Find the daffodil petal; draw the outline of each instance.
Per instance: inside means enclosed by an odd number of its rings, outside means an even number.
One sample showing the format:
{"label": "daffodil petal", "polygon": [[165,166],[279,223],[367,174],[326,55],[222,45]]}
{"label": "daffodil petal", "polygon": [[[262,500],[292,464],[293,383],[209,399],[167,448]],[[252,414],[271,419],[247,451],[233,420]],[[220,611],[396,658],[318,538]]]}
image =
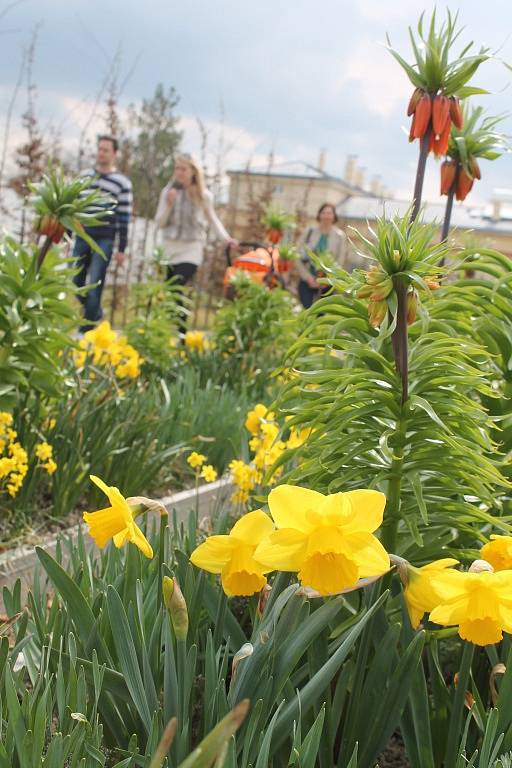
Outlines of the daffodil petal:
{"label": "daffodil petal", "polygon": [[130,526],[129,533],[129,537],[131,542],[138,547],[138,548],[144,556],[150,559],[153,558],[153,551],[151,546],[139,527],[134,523]]}
{"label": "daffodil petal", "polygon": [[229,535],[239,539],[250,545],[255,546],[273,531],[274,527],[272,521],[269,516],[259,509],[244,515],[235,523]]}
{"label": "daffodil petal", "polygon": [[462,595],[466,593],[466,584],[465,580],[469,574],[453,570],[448,569],[438,573],[433,573],[430,579],[431,586],[435,590],[436,594],[442,595],[443,602],[453,601],[457,599]]}
{"label": "daffodil petal", "polygon": [[90,474],[90,479],[106,494],[112,506],[118,507],[123,510],[127,523],[133,519],[133,516],[125,498],[123,496],[117,487],[109,486],[104,483],[99,477]]}
{"label": "daffodil petal", "polygon": [[500,618],[501,624],[504,630],[508,633],[512,633],[512,606],[508,605],[500,604],[499,611]]}
{"label": "daffodil petal", "polygon": [[300,531],[307,532],[312,528],[306,519],[306,514],[309,510],[318,508],[325,499],[324,495],[316,491],[286,484],[278,486],[271,491],[268,497],[268,504],[272,517],[278,528],[294,528]]}
{"label": "daffodil petal", "polygon": [[104,493],[108,498],[110,488],[106,484],[105,482],[98,477],[94,475],[90,475],[90,478],[93,483],[104,492]]}
{"label": "daffodil petal", "polygon": [[373,532],[382,525],[384,509],[386,502],[386,498],[384,494],[375,490],[363,489],[358,489],[344,493],[350,503],[352,510],[352,514],[350,520],[346,525],[345,530],[354,532],[359,531]]}
{"label": "daffodil petal", "polygon": [[352,533],[345,537],[345,542],[347,549],[351,552],[351,556],[359,567],[359,577],[361,578],[386,573],[390,568],[390,562],[388,554],[378,539],[370,533],[364,532]]}
{"label": "daffodil petal", "polygon": [[440,604],[430,613],[430,620],[435,623],[448,626],[458,624],[465,619],[467,615],[468,601],[467,595],[462,595],[459,599],[453,602]]}
{"label": "daffodil petal", "polygon": [[128,528],[124,528],[121,532],[117,533],[113,538],[114,545],[118,548],[122,548],[126,544],[129,539],[129,532]]}
{"label": "daffodil petal", "polygon": [[503,637],[502,630],[498,622],[491,618],[487,618],[472,620],[468,619],[461,622],[459,626],[459,634],[461,638],[480,646],[495,644],[501,641]]}
{"label": "daffodil petal", "polygon": [[82,517],[88,526],[90,535],[96,543],[98,547],[102,548],[117,534],[126,528],[126,523],[123,515],[113,508],[110,507],[105,509],[94,512],[85,512]]}
{"label": "daffodil petal", "polygon": [[442,558],[444,559],[437,560],[427,564],[421,567],[421,572],[432,572],[441,571],[447,568],[458,564],[460,562],[453,558]]}
{"label": "daffodil petal", "polygon": [[294,572],[299,570],[302,566],[306,552],[307,546],[307,536],[300,531],[289,528],[275,531],[268,536],[264,541],[259,544],[254,553],[254,558],[268,569]]}
{"label": "daffodil petal", "polygon": [[265,576],[255,573],[245,571],[235,572],[222,572],[221,580],[224,591],[228,597],[239,596],[250,596],[261,591],[267,582]]}
{"label": "daffodil petal", "polygon": [[224,567],[231,559],[233,551],[236,546],[236,540],[232,537],[225,535],[216,535],[210,537],[196,548],[190,557],[191,562],[198,567],[212,573],[221,573]]}

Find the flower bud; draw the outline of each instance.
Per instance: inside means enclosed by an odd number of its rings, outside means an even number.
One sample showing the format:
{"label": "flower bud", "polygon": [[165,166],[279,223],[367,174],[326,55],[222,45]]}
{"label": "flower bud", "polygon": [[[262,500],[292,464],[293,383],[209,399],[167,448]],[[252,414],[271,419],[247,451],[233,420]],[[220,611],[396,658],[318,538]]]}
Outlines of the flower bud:
{"label": "flower bud", "polygon": [[162,586],[164,603],[168,611],[175,635],[178,641],[185,641],[187,636],[189,623],[187,606],[183,595],[176,579],[164,576]]}
{"label": "flower bud", "polygon": [[271,585],[266,584],[261,591],[259,597],[257,610],[258,616],[262,616],[271,593],[272,589]]}
{"label": "flower bud", "polygon": [[389,296],[393,289],[393,283],[392,278],[388,277],[380,283],[376,288],[374,288],[370,298],[374,301],[381,301]]}
{"label": "flower bud", "polygon": [[368,305],[368,313],[370,325],[373,327],[377,327],[381,325],[385,318],[387,314],[388,308],[387,303],[384,299],[380,301],[370,301]]}
{"label": "flower bud", "polygon": [[416,320],[418,303],[418,293],[414,290],[407,294],[407,324],[410,325]]}
{"label": "flower bud", "polygon": [[430,290],[436,290],[440,288],[440,284],[437,277],[435,276],[426,276],[424,279],[425,283]]}
{"label": "flower bud", "polygon": [[380,285],[383,281],[387,279],[387,274],[374,265],[370,269],[366,274],[366,279],[368,284],[372,286]]}
{"label": "flower bud", "polygon": [[400,265],[401,257],[400,251],[398,249],[394,249],[392,255],[393,262],[395,266],[399,266]]}
{"label": "flower bud", "polygon": [[234,656],[232,664],[232,675],[234,678],[238,664],[244,659],[252,655],[254,648],[251,643],[247,642],[248,643],[244,643]]}
{"label": "flower bud", "polygon": [[374,289],[374,287],[368,284],[365,284],[359,288],[356,293],[357,298],[368,298],[372,293]]}

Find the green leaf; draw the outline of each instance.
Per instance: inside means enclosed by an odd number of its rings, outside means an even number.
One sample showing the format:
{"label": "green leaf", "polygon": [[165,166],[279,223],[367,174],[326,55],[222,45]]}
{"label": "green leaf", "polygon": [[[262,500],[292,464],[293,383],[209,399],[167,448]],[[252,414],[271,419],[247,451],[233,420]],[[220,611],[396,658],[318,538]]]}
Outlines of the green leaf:
{"label": "green leaf", "polygon": [[76,583],[56,561],[40,547],[36,547],[36,554],[55,587],[63,599],[68,609],[71,618],[85,647],[95,646],[101,661],[110,661],[108,652],[102,637],[97,634],[96,620],[87,600]]}
{"label": "green leaf", "polygon": [[368,610],[348,633],[335,652],[319,671],[315,673],[302,689],[296,698],[286,704],[277,721],[272,748],[273,752],[285,741],[290,732],[293,722],[297,721],[300,711],[304,714],[312,707],[324,693],[338,670],[350,652],[356,641],[371,618],[379,609],[387,599],[388,594],[386,591]]}
{"label": "green leaf", "polygon": [[107,604],[114,643],[118,657],[120,667],[123,674],[129,691],[147,734],[151,731],[152,718],[137,658],[135,647],[127,617],[120,596],[113,586],[108,586],[107,591]]}

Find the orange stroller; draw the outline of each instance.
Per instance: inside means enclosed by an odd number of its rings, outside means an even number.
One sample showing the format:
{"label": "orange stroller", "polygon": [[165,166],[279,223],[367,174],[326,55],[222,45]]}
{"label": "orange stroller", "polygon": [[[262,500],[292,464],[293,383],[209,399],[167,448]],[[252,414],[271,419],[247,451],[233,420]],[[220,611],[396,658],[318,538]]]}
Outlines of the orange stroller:
{"label": "orange stroller", "polygon": [[238,249],[250,249],[244,253],[239,253],[232,259],[229,245],[226,249],[227,266],[223,280],[224,296],[229,299],[233,299],[235,292],[232,279],[238,271],[242,271],[253,281],[271,289],[277,286],[284,287],[284,282],[280,274],[279,255],[278,249],[273,246],[268,247],[257,242],[243,241],[239,243]]}

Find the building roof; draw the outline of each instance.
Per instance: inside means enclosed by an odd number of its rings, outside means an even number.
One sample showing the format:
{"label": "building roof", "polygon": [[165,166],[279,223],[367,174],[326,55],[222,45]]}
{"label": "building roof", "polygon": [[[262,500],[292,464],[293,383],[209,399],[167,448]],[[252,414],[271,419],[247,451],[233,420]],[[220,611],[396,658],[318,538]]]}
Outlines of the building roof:
{"label": "building roof", "polygon": [[[454,203],[451,221],[452,227],[469,230],[476,230],[492,234],[512,234],[512,206],[502,206],[499,219],[495,220],[492,216],[493,210],[491,204],[483,205],[470,205],[458,203]],[[359,195],[350,197],[337,206],[338,215],[342,218],[361,220],[373,220],[384,215],[388,217],[397,214],[404,215],[410,206],[410,201],[364,196]],[[438,222],[442,224],[445,211],[445,200],[438,202],[426,202],[423,207],[423,217],[426,222]]]}
{"label": "building roof", "polygon": [[360,195],[361,197],[372,196],[372,193],[368,192],[357,186],[350,184],[340,177],[332,175],[317,167],[302,161],[285,161],[280,163],[252,168],[248,167],[243,169],[230,170],[226,171],[229,176],[244,175],[248,174],[256,176],[261,176],[281,178],[292,178],[301,179],[309,181],[313,180],[333,182]]}

